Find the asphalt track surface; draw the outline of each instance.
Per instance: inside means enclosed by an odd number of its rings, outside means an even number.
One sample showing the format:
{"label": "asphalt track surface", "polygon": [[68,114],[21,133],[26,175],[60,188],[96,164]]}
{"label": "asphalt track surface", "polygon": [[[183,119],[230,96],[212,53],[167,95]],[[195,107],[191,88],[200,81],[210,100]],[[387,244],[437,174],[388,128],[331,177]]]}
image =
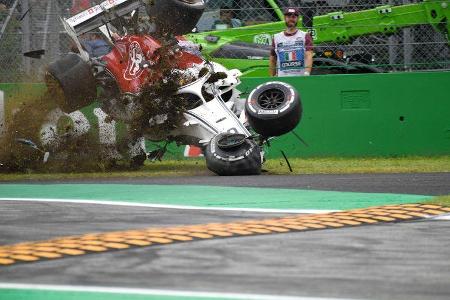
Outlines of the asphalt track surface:
{"label": "asphalt track surface", "polygon": [[[355,174],[331,175],[327,174],[313,175],[273,175],[251,176],[236,176],[226,177],[214,176],[162,177],[151,177],[143,179],[139,178],[127,178],[99,180],[93,181],[89,179],[84,180],[40,181],[34,182],[39,184],[46,183],[99,183],[144,184],[193,185],[230,186],[239,187],[265,187],[320,190],[377,193],[391,193],[425,195],[450,195],[450,173],[417,173],[415,174]],[[21,181],[30,184],[34,181]]]}
{"label": "asphalt track surface", "polygon": [[[186,243],[135,249],[10,266],[0,268],[0,283],[22,283],[162,289],[167,290],[315,297],[362,299],[448,299],[450,295],[450,221],[426,220],[326,230],[198,241]],[[0,206],[0,245],[95,232],[103,232],[154,227],[272,218],[281,214],[237,211],[212,211],[113,206],[96,204],[3,201]],[[249,177],[243,178],[213,177],[132,179],[129,184],[189,184],[297,188],[345,191],[406,193],[428,195],[450,194],[450,173],[430,174],[269,176]]]}

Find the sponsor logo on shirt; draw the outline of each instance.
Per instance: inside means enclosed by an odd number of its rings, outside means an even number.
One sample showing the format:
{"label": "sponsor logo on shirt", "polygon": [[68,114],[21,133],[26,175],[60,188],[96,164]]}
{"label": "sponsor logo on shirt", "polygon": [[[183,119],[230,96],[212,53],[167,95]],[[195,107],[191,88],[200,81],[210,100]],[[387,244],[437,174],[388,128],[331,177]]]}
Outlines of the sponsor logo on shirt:
{"label": "sponsor logo on shirt", "polygon": [[285,62],[281,64],[281,66],[283,69],[288,68],[299,67],[303,67],[303,62],[301,61],[294,61],[290,62]]}

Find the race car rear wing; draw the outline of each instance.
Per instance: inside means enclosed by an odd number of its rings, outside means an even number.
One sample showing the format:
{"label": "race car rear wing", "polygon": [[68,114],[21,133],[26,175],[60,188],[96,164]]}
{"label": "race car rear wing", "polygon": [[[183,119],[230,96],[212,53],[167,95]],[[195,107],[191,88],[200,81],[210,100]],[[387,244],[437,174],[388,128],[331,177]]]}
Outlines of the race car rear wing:
{"label": "race car rear wing", "polygon": [[107,0],[97,5],[96,5],[69,18],[64,20],[75,32],[77,36],[98,28],[118,18],[128,14],[140,7],[146,5],[143,0]]}

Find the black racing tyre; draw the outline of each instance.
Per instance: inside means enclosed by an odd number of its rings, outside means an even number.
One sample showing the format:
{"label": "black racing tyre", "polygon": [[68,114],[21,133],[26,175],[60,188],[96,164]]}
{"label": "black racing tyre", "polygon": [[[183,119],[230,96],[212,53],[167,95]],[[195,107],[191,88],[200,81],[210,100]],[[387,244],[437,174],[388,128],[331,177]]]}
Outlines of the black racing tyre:
{"label": "black racing tyre", "polygon": [[295,128],[300,121],[302,113],[302,107],[300,98],[298,92],[289,84],[282,82],[268,82],[259,86],[252,91],[245,104],[245,109],[248,121],[251,127],[259,134],[266,137],[279,136],[289,132]]}
{"label": "black racing tyre", "polygon": [[215,136],[204,151],[206,162],[208,169],[220,176],[256,175],[261,174],[261,158],[260,147],[252,140],[248,139],[243,135],[226,133],[222,133]]}
{"label": "black racing tyre", "polygon": [[95,100],[97,95],[96,88],[96,82],[88,63],[82,60],[80,56],[76,54],[69,54],[64,57],[50,64],[47,69],[46,80],[48,88],[50,93],[55,93],[54,89],[59,87],[62,91],[62,95],[57,99],[61,109],[65,112],[70,113],[80,109],[90,104]]}
{"label": "black racing tyre", "polygon": [[205,8],[204,2],[201,0],[155,0],[152,4],[146,6],[147,13],[152,20],[156,23],[157,30],[156,35],[173,36],[186,34],[192,32],[201,16]]}

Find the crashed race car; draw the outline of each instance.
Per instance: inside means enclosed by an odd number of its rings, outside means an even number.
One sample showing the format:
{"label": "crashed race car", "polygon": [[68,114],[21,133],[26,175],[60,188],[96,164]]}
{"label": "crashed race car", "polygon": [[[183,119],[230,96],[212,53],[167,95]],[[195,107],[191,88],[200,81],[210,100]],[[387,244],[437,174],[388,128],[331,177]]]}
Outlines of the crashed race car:
{"label": "crashed race car", "polygon": [[[135,165],[141,165],[148,158],[161,158],[164,153],[146,153],[144,140],[174,142],[180,145],[194,145],[202,149],[208,168],[218,175],[259,175],[264,159],[264,145],[272,138],[289,132],[297,126],[301,118],[302,108],[298,93],[292,86],[281,82],[267,82],[252,90],[247,99],[241,99],[239,89],[241,71],[236,69],[228,70],[219,64],[205,60],[196,45],[183,39],[182,35],[191,32],[204,9],[203,0],[159,0],[153,1],[131,0],[107,0],[62,22],[67,33],[72,39],[78,53],[71,53],[50,64],[46,73],[46,81],[49,89],[57,87],[59,108],[49,114],[40,134],[42,147],[49,150],[56,149],[62,138],[74,137],[87,133],[90,124],[79,110],[97,100],[99,107],[94,112],[103,122],[98,131],[105,131],[100,137],[100,141],[111,157],[120,158],[121,154],[115,147],[114,134],[108,133],[110,120],[126,123],[128,139],[128,154]],[[82,36],[95,30],[102,33],[112,49],[100,57],[91,56],[82,45]],[[62,137],[57,129],[60,118],[70,118],[74,127]]]}

